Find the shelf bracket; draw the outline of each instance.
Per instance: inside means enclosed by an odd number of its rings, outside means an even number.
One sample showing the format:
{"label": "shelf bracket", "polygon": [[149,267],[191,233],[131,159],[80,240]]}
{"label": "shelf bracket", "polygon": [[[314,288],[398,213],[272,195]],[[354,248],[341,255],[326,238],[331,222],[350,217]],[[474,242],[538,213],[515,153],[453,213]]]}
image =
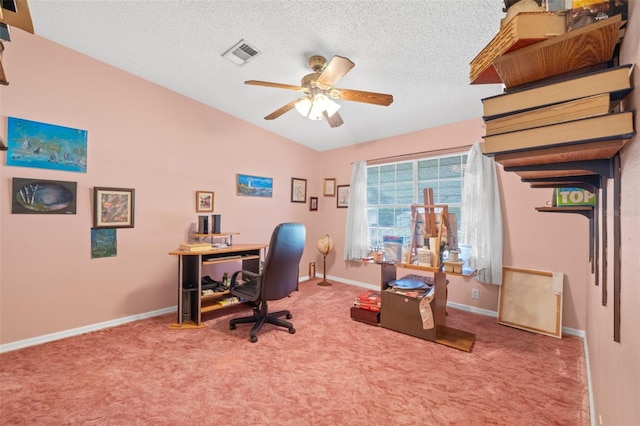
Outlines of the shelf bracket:
{"label": "shelf bracket", "polygon": [[606,178],[601,177],[602,185],[601,206],[600,210],[602,219],[602,245],[603,249],[602,258],[602,298],[601,302],[603,307],[607,305],[607,277],[608,255],[607,216],[608,195]]}
{"label": "shelf bracket", "polygon": [[620,256],[621,234],[621,173],[620,154],[618,153],[614,156],[613,201],[613,229],[614,233],[613,238],[614,239],[613,246],[614,251],[613,256],[614,267],[613,274],[613,300],[614,330],[614,341],[620,343],[621,339],[620,333],[621,315],[620,309],[621,307],[621,300],[620,296],[621,288],[621,261]]}

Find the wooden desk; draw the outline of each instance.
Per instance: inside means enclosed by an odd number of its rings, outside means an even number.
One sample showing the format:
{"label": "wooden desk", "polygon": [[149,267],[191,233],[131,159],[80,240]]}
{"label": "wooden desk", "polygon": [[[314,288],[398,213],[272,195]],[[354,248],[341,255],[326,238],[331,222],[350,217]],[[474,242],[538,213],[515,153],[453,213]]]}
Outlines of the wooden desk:
{"label": "wooden desk", "polygon": [[229,294],[229,291],[215,293],[211,295],[202,296],[202,266],[235,261],[242,261],[242,269],[257,273],[260,273],[260,262],[263,257],[263,250],[268,246],[265,244],[235,244],[229,247],[214,249],[201,252],[188,252],[180,250],[173,251],[168,254],[178,256],[179,261],[178,270],[178,314],[177,323],[171,324],[170,329],[202,328],[201,314],[226,307],[215,303],[220,298]]}

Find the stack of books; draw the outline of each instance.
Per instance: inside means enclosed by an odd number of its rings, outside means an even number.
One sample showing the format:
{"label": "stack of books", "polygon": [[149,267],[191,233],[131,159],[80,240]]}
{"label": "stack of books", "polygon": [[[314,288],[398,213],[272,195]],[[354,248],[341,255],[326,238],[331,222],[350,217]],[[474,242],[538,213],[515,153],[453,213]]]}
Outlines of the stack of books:
{"label": "stack of books", "polygon": [[566,33],[566,18],[562,13],[554,12],[521,12],[503,26],[497,34],[475,58],[470,62],[470,84],[489,84],[502,82],[493,65],[493,61],[506,53],[520,49],[527,46]]}
{"label": "stack of books", "polygon": [[517,151],[524,151],[543,147],[569,145],[611,140],[628,140],[635,134],[633,122],[633,111],[616,111],[619,103],[632,89],[630,76],[633,66],[629,64],[580,75],[556,82],[542,84],[525,90],[509,92],[498,96],[483,99],[484,120],[486,125],[486,135],[484,139],[484,153],[494,155]]}
{"label": "stack of books", "polygon": [[621,20],[620,14],[596,23],[500,56],[492,62],[505,86],[505,93],[482,99],[483,117],[486,127],[483,151],[505,167],[610,158],[635,134],[633,112],[621,110],[621,102],[633,88],[631,79],[632,65],[611,66]]}
{"label": "stack of books", "polygon": [[203,252],[207,251],[212,250],[212,245],[208,243],[181,243],[180,246],[180,250],[188,252]]}
{"label": "stack of books", "polygon": [[503,55],[495,59],[492,63],[503,84],[510,89],[547,78],[564,74],[600,64],[611,60],[616,46],[619,41],[620,28],[622,24],[621,15],[616,15],[593,24],[586,26]]}

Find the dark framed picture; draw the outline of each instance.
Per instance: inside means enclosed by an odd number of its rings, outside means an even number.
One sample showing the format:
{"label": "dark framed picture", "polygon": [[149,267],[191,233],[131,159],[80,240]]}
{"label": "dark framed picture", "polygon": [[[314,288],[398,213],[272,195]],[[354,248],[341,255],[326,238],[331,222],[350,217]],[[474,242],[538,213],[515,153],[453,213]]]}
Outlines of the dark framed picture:
{"label": "dark framed picture", "polygon": [[77,182],[45,180],[39,179],[19,178],[15,177],[12,180],[12,213],[17,214],[76,214]]}
{"label": "dark framed picture", "polygon": [[318,209],[318,197],[310,197],[310,201],[309,210],[312,211],[317,211]]}
{"label": "dark framed picture", "polygon": [[196,191],[196,212],[214,212],[214,191]]}
{"label": "dark framed picture", "polygon": [[337,188],[337,207],[340,208],[347,208],[349,203],[349,197],[350,185],[338,185]]}
{"label": "dark framed picture", "polygon": [[326,178],[324,179],[323,188],[323,195],[326,196],[332,197],[336,195],[336,179],[334,178]]}
{"label": "dark framed picture", "polygon": [[135,189],[120,188],[94,187],[94,219],[93,224],[94,228],[134,228]]}
{"label": "dark framed picture", "polygon": [[307,180],[299,178],[291,178],[291,202],[306,203],[307,196],[306,195]]}

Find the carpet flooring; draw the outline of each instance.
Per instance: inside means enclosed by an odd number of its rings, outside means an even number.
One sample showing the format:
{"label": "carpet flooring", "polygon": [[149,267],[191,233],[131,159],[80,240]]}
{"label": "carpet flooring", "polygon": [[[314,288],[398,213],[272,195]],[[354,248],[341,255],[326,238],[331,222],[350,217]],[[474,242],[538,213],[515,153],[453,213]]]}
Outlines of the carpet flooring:
{"label": "carpet flooring", "polygon": [[291,309],[297,334],[266,324],[258,335],[258,343],[248,342],[249,324],[230,331],[228,319],[250,313],[247,308],[234,307],[209,316],[205,328],[192,330],[168,330],[176,315],[165,315],[44,344],[0,354],[0,425],[433,425],[590,425],[583,339],[569,336],[557,339],[499,325],[494,318],[448,308],[447,325],[476,334],[476,343],[469,353],[350,319],[349,307],[364,289],[335,282],[329,287],[316,286],[317,279],[299,284],[301,289],[288,298],[270,303],[270,310]]}

